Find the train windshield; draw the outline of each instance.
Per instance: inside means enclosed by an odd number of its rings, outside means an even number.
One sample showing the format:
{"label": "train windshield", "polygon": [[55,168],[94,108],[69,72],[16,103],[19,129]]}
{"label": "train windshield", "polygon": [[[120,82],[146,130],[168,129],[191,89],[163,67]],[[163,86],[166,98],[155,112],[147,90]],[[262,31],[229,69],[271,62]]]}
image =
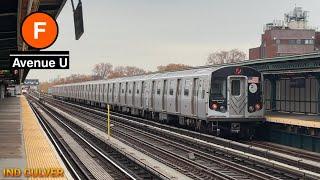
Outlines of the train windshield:
{"label": "train windshield", "polygon": [[223,100],[227,97],[226,92],[227,92],[226,87],[227,89],[227,83],[226,79],[222,78],[216,78],[212,81],[211,90],[211,96],[210,94],[211,100]]}

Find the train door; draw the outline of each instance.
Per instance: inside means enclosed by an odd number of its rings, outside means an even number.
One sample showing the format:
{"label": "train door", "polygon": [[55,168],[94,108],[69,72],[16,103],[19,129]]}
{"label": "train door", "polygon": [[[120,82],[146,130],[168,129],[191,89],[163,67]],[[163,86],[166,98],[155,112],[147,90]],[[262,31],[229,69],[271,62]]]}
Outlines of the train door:
{"label": "train door", "polygon": [[92,84],[90,85],[91,87],[90,93],[91,93],[90,97],[90,101],[93,101],[94,95],[94,88]]}
{"label": "train door", "polygon": [[99,103],[102,103],[104,100],[104,84],[100,84],[100,91],[99,89],[100,93],[99,98]]}
{"label": "train door", "polygon": [[245,117],[245,113],[247,104],[247,81],[246,77],[242,76],[229,76],[228,79],[228,108],[230,117]]}
{"label": "train door", "polygon": [[97,94],[96,97],[97,95],[96,100],[98,103],[100,100],[101,92],[102,84],[98,84],[97,87]]}
{"label": "train door", "polygon": [[94,86],[94,90],[95,94],[94,95],[94,99],[92,100],[97,101],[98,97],[99,98],[98,94],[99,96],[99,86],[101,85],[95,84]]}
{"label": "train door", "polygon": [[152,81],[151,94],[151,106],[152,110],[154,110],[155,100],[155,81]]}
{"label": "train door", "polygon": [[92,99],[91,95],[92,97],[92,86],[90,83],[88,86],[89,89],[88,94],[88,100],[91,101]]}
{"label": "train door", "polygon": [[118,92],[117,96],[118,100],[117,98],[118,102],[116,103],[120,104],[121,102],[120,103],[121,91],[121,85],[120,84],[122,83],[117,83]]}
{"label": "train door", "polygon": [[95,92],[94,101],[97,101],[99,97],[99,91],[100,85],[99,84],[95,84],[94,87],[95,88],[94,91]]}
{"label": "train door", "polygon": [[168,90],[167,80],[164,80],[163,92],[163,96],[161,97],[163,97],[162,102],[162,110],[167,111],[167,88]]}
{"label": "train door", "polygon": [[111,95],[112,103],[116,103],[114,101],[114,95],[115,87],[115,83],[112,83],[112,91]]}
{"label": "train door", "polygon": [[100,96],[99,103],[102,103],[104,100],[104,87],[105,85],[104,84],[100,84]]}
{"label": "train door", "polygon": [[179,79],[177,80],[176,99],[176,104],[175,102],[176,106],[176,112],[181,112],[181,90],[182,88],[181,79]]}
{"label": "train door", "polygon": [[84,99],[87,100],[87,94],[88,90],[87,89],[87,85],[84,85]]}
{"label": "train door", "polygon": [[117,104],[115,103],[117,103],[117,86],[119,86],[115,83],[114,82],[113,93],[113,103]]}
{"label": "train door", "polygon": [[88,100],[91,101],[91,93],[92,95],[91,91],[92,93],[91,85],[90,83],[88,86]]}
{"label": "train door", "polygon": [[106,89],[107,93],[107,101],[106,99],[107,103],[110,103],[110,91],[111,93],[110,88],[110,83],[108,83],[107,86],[107,91]]}
{"label": "train door", "polygon": [[140,103],[140,107],[143,107],[143,103],[144,89],[145,89],[144,85],[144,81],[142,81],[141,86],[141,90]]}
{"label": "train door", "polygon": [[104,96],[105,98],[105,93],[104,92],[106,87],[105,86],[107,85],[103,84],[102,85],[102,86],[100,98],[100,102],[104,102],[105,101]]}
{"label": "train door", "polygon": [[124,98],[125,96],[125,105],[127,105],[127,98],[128,90],[129,86],[128,88],[128,82],[126,82],[125,85],[124,90],[125,94]]}
{"label": "train door", "polygon": [[96,85],[92,84],[92,101],[96,100],[95,99],[95,93],[96,95],[95,90],[95,86]]}
{"label": "train door", "polygon": [[100,98],[100,94],[101,84],[97,84],[96,87],[96,97],[95,101],[98,102]]}
{"label": "train door", "polygon": [[136,82],[133,82],[132,96],[132,104],[133,108],[135,105],[135,101],[136,87]]}
{"label": "train door", "polygon": [[198,114],[198,100],[199,84],[199,80],[198,78],[194,78],[193,80],[192,95],[192,114],[195,116],[199,115]]}
{"label": "train door", "polygon": [[107,98],[108,100],[108,84],[104,84],[104,90],[103,95],[104,93],[103,98],[104,96],[103,101],[103,102],[108,103]]}

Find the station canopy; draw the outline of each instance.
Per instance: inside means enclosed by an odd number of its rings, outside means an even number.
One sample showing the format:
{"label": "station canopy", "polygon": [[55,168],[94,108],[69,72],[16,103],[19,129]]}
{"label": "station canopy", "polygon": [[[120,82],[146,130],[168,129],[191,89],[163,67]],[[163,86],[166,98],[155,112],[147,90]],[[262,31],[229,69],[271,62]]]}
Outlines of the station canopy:
{"label": "station canopy", "polygon": [[28,47],[23,41],[20,35],[20,26],[24,18],[29,14],[36,11],[41,11],[46,12],[57,18],[67,0],[0,0],[0,83],[3,83],[5,81],[17,83],[23,82],[27,75],[29,71],[28,69],[16,70],[10,68],[9,53],[16,50],[22,51],[35,50]]}

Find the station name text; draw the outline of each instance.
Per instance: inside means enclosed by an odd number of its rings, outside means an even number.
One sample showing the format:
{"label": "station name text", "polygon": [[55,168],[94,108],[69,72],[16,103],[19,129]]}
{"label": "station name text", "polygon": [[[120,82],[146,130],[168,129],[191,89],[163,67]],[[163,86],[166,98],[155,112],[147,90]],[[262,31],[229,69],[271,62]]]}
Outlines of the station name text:
{"label": "station name text", "polygon": [[11,53],[10,56],[10,62],[11,68],[18,69],[69,69],[69,51],[68,53],[57,51],[48,51],[51,53],[45,54],[44,51],[40,51],[42,52],[38,51],[40,52],[27,52]]}

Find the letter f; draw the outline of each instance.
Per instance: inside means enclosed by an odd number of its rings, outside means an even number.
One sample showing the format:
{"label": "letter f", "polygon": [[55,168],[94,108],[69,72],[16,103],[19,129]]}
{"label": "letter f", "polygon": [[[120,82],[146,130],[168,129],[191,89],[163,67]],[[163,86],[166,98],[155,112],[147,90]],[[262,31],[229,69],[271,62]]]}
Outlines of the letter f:
{"label": "letter f", "polygon": [[43,28],[40,29],[39,26],[45,26],[46,24],[46,22],[34,22],[34,39],[38,39],[39,32],[45,32],[45,29]]}

